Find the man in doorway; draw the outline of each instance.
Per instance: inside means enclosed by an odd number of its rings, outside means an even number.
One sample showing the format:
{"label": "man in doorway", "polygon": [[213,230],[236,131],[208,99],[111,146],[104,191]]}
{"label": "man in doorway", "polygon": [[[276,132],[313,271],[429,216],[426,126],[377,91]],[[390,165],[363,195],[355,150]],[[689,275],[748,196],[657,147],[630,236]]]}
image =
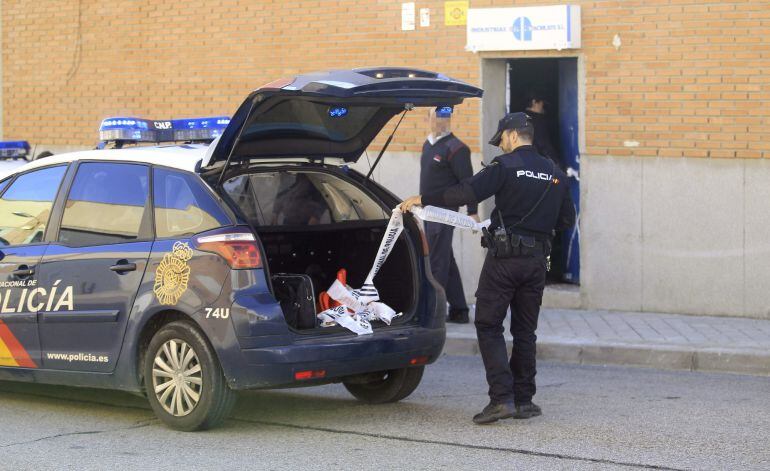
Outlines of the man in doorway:
{"label": "man in doorway", "polygon": [[[420,189],[421,194],[440,192],[459,183],[473,175],[469,148],[451,132],[451,118],[454,108],[450,106],[441,106],[430,110],[429,118],[430,132],[423,146],[421,158]],[[450,307],[447,321],[455,323],[469,323],[468,308],[460,275],[453,253],[452,243],[454,227],[438,223],[426,222],[425,229],[430,251],[430,261],[433,275],[445,290]],[[468,214],[478,222],[477,203],[468,203],[467,208]],[[456,211],[460,208],[448,206],[447,208]]]}
{"label": "man in doorway", "polygon": [[[566,166],[553,144],[550,131],[551,127],[550,118],[546,111],[550,104],[547,100],[547,95],[542,88],[534,87],[528,93],[526,99],[526,108],[525,112],[529,117],[534,130],[533,146],[538,153],[554,162],[561,170],[566,172]],[[566,269],[566,258],[565,249],[569,243],[564,241],[563,234],[557,234],[553,239],[553,243],[551,255],[552,265],[551,269],[548,273],[548,283],[559,283],[563,282]]]}
{"label": "man in doorway", "polygon": [[527,106],[525,112],[529,116],[534,129],[534,137],[532,145],[539,154],[548,158],[557,164],[564,171],[564,166],[559,155],[554,146],[550,135],[548,119],[546,115],[546,108],[547,102],[544,91],[533,89],[527,94]]}

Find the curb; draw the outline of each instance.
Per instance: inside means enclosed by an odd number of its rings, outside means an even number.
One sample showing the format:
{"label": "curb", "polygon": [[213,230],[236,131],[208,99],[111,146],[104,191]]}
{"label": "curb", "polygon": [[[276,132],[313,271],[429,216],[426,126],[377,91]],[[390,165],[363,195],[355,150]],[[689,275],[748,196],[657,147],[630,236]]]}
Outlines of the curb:
{"label": "curb", "polygon": [[[633,366],[672,370],[698,371],[770,376],[770,352],[761,350],[741,349],[724,349],[708,347],[700,348],[680,347],[662,344],[647,344],[555,341],[546,339],[537,342],[537,360],[554,361],[576,364]],[[448,336],[442,353],[450,355],[480,355],[476,337],[457,336]],[[506,340],[509,350],[512,345],[510,340]]]}

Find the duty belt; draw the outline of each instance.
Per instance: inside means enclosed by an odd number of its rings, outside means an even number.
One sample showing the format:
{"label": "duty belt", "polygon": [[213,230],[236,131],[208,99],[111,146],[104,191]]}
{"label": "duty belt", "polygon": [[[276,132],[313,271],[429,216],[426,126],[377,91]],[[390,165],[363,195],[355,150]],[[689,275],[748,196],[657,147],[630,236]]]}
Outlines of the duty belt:
{"label": "duty belt", "polygon": [[531,236],[524,236],[512,233],[510,236],[510,241],[512,248],[512,256],[550,256],[550,243],[547,241],[537,239]]}
{"label": "duty belt", "polygon": [[498,229],[494,231],[494,235],[489,232],[483,228],[482,246],[488,248],[493,256],[497,258],[547,256],[550,256],[551,244],[549,240],[538,239],[533,236],[527,236],[514,233],[507,229]]}

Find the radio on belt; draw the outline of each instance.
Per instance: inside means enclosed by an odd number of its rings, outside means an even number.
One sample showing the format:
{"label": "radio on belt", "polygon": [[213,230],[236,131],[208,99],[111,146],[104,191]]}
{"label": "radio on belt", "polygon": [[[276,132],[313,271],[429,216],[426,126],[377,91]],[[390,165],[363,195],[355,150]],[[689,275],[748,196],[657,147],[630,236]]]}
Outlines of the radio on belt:
{"label": "radio on belt", "polygon": [[154,120],[129,117],[111,117],[103,120],[99,129],[100,148],[104,147],[109,143],[114,143],[116,147],[121,147],[125,144],[147,143],[182,142],[209,142],[220,136],[229,123],[231,118],[225,116],[208,117],[168,120]]}

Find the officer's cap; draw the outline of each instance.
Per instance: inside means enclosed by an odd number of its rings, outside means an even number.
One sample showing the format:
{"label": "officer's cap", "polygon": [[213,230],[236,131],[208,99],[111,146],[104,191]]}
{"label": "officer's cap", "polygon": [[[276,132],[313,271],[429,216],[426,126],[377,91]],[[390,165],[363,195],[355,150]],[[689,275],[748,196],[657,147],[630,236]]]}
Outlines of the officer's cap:
{"label": "officer's cap", "polygon": [[496,146],[499,146],[502,138],[503,131],[511,129],[517,129],[526,127],[530,122],[530,118],[526,113],[520,112],[515,112],[513,113],[509,113],[499,121],[497,131],[494,136],[490,139],[489,144]]}

